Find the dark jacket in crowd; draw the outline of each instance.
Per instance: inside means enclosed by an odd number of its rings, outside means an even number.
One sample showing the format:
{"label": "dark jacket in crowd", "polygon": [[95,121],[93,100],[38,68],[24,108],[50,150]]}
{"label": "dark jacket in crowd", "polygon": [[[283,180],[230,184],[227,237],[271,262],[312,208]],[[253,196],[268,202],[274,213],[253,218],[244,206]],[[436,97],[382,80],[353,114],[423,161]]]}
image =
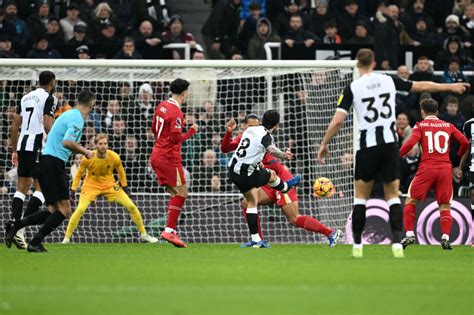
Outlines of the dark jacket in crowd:
{"label": "dark jacket in crowd", "polygon": [[396,69],[398,66],[398,53],[400,33],[400,24],[396,25],[395,21],[385,14],[386,22],[379,22],[377,19],[374,24],[374,33],[375,43],[374,52],[378,68],[384,60],[388,60],[391,69]]}
{"label": "dark jacket in crowd", "polygon": [[60,59],[61,57],[60,53],[55,49],[52,49],[48,48],[45,50],[40,50],[34,47],[26,54],[26,58],[43,59]]}
{"label": "dark jacket in crowd", "polygon": [[370,21],[364,16],[358,13],[356,13],[353,17],[344,10],[344,13],[338,16],[337,15],[337,20],[338,32],[344,42],[345,41],[350,39],[354,36],[356,23],[359,21],[365,21],[366,25],[370,25]]}
{"label": "dark jacket in crowd", "polygon": [[240,4],[236,5],[233,0],[226,1],[222,1],[216,4],[211,14],[202,27],[202,33],[207,36],[210,36],[214,42],[218,42],[223,44],[226,42],[236,45],[238,40],[237,37],[238,30],[240,23]]}

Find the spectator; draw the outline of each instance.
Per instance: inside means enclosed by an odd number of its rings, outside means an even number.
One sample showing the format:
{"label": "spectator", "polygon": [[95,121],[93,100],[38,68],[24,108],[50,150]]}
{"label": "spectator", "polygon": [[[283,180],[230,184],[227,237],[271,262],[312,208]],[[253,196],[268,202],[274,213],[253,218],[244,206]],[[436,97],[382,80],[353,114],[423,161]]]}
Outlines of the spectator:
{"label": "spectator", "polygon": [[144,59],[164,59],[163,45],[162,40],[159,35],[155,32],[153,23],[149,20],[143,20],[140,25],[138,33],[135,36],[136,50],[142,55]]}
{"label": "spectator", "polygon": [[151,183],[147,183],[148,179],[144,171],[147,167],[146,158],[140,154],[139,149],[139,145],[138,141],[136,137],[132,135],[128,135],[125,139],[125,145],[123,154],[122,159],[127,175],[128,187],[130,187],[133,191],[138,192],[138,191],[143,192],[148,191],[153,184]]}
{"label": "spectator", "polygon": [[425,19],[421,16],[416,22],[414,31],[410,33],[410,37],[415,41],[419,43],[424,46],[431,46],[436,45],[437,41],[437,39],[434,33],[430,32],[427,27],[427,23]]}
{"label": "spectator", "polygon": [[56,86],[54,96],[56,97],[57,101],[57,105],[56,109],[54,113],[54,117],[55,119],[59,117],[64,112],[73,108],[64,97],[64,94],[62,89],[57,87]]}
{"label": "spectator", "polygon": [[[197,165],[201,155],[202,150],[205,146],[204,134],[201,130],[200,132],[196,134],[190,138],[182,144],[183,160],[183,165],[187,168],[191,168]],[[185,116],[185,122],[187,126],[191,126],[197,122],[197,119],[193,111],[188,110]]]}
{"label": "spectator", "polygon": [[[464,124],[466,120],[464,116],[459,111],[459,102],[457,98],[453,96],[449,95],[443,99],[443,105],[442,107],[444,111],[439,115],[439,118],[454,125],[458,130],[462,132]],[[460,159],[457,155],[459,148],[459,143],[456,141],[451,141],[450,148],[450,158],[453,165],[455,167],[459,166]]]}
{"label": "spectator", "polygon": [[240,45],[240,50],[246,54],[247,54],[250,39],[256,34],[257,28],[257,24],[258,20],[262,17],[262,9],[260,3],[252,3],[249,8],[250,10],[250,15],[244,20],[242,20],[243,25],[240,32],[239,37]]}
{"label": "spectator", "polygon": [[66,12],[67,16],[61,19],[60,22],[61,27],[64,33],[64,41],[68,41],[73,38],[73,34],[75,25],[80,22],[81,22],[79,6],[75,3],[71,2],[68,6]]}
{"label": "spectator", "polygon": [[[186,103],[189,107],[198,107],[206,101],[210,101],[215,104],[217,97],[217,76],[214,68],[195,68],[193,69],[187,69],[185,77],[190,77],[189,81],[191,83],[188,90],[188,97]],[[197,50],[192,53],[192,60],[204,60],[205,58],[204,52]]]}
{"label": "spectator", "polygon": [[[417,61],[417,63],[414,68],[414,72],[410,75],[409,80],[414,81],[429,81],[436,82],[438,81],[433,72],[433,69],[429,59],[425,56],[420,56]],[[410,117],[410,120],[413,122],[419,121],[421,118],[419,103],[420,93],[409,93],[409,95],[407,98],[407,111]]]}
{"label": "spectator", "polygon": [[48,40],[45,34],[41,35],[36,39],[34,47],[27,53],[26,58],[47,59],[57,59],[61,58],[61,56],[59,52],[55,49],[50,48],[49,45]]}
{"label": "spectator", "polygon": [[277,34],[273,32],[271,22],[266,18],[261,18],[257,23],[257,27],[255,35],[251,39],[249,43],[248,53],[249,59],[259,59],[263,60],[266,59],[266,53],[264,48],[264,44],[268,42],[281,42],[280,38]]}
{"label": "spectator", "polygon": [[[184,32],[183,27],[183,21],[181,17],[176,15],[171,18],[166,31],[161,34],[161,36],[164,45],[172,43],[186,43],[190,44],[192,48],[195,48],[196,42],[192,34],[188,32]],[[184,50],[180,49],[181,50],[173,50],[173,59],[184,59]]]}
{"label": "spectator", "polygon": [[471,47],[470,36],[469,32],[462,26],[460,25],[459,18],[457,15],[452,14],[447,17],[445,22],[445,26],[440,36],[441,43],[443,43],[449,38],[455,36],[459,39],[463,46],[468,48]]}
{"label": "spectator", "polygon": [[78,59],[90,59],[90,54],[88,46],[84,45],[83,45],[76,48],[76,55]]}
{"label": "spectator", "polygon": [[94,41],[99,41],[103,40],[104,29],[109,26],[114,29],[114,36],[120,38],[124,33],[124,29],[121,23],[115,16],[110,6],[106,2],[102,2],[97,5],[94,11],[93,15],[90,21],[88,22],[87,33],[88,38]]}
{"label": "spectator", "polygon": [[402,26],[398,19],[399,10],[397,6],[391,5],[382,11],[382,16],[378,15],[375,24],[374,22],[375,54],[377,64],[377,68],[385,70],[394,69],[398,68],[398,52],[400,41],[400,35],[402,32]]}
{"label": "spectator", "polygon": [[125,37],[123,41],[122,49],[114,56],[114,59],[142,59],[142,57],[135,49],[135,45],[134,40],[130,37]]}
{"label": "spectator", "polygon": [[122,159],[123,159],[125,151],[126,131],[126,124],[124,119],[120,115],[115,115],[115,116],[112,122],[112,134],[109,139],[109,145],[112,150],[119,154]]}
{"label": "spectator", "polygon": [[119,101],[113,97],[108,100],[107,107],[107,111],[103,120],[102,124],[104,129],[108,131],[112,129],[112,120],[113,122],[115,116],[120,115],[121,115],[121,107]]}
{"label": "spectator", "polygon": [[0,36],[6,36],[11,39],[12,38],[16,35],[16,31],[14,25],[7,20],[6,18],[5,11],[3,7],[0,7]]}
{"label": "spectator", "polygon": [[98,38],[95,42],[95,51],[96,55],[99,54],[104,54],[106,58],[111,58],[115,56],[119,48],[119,44],[121,40],[114,25],[110,22],[106,22],[101,25],[102,29]]}
{"label": "spectator", "polygon": [[[302,17],[296,14],[291,17],[290,22],[290,30],[282,39],[284,44],[289,48],[295,48],[299,49],[303,48],[303,51],[293,50],[294,49],[289,50],[288,54],[287,59],[301,59],[307,56],[307,48],[313,46],[316,42],[320,40],[316,35],[308,31],[304,31]],[[314,59],[314,52],[313,57]]]}
{"label": "spectator", "polygon": [[438,53],[435,58],[435,70],[445,70],[448,66],[448,61],[453,57],[457,57],[461,63],[461,67],[465,63],[466,59],[465,60],[464,54],[463,45],[460,39],[456,36],[453,36],[446,39],[443,46],[443,50]]}
{"label": "spectator", "polygon": [[286,3],[285,12],[281,13],[273,23],[276,33],[281,37],[285,36],[291,29],[290,23],[291,17],[295,15],[295,14],[299,14],[302,20],[302,24],[306,30],[309,28],[310,18],[305,15],[304,13],[299,11],[300,0],[287,0]]}
{"label": "spectator", "polygon": [[80,1],[79,5],[80,15],[81,20],[85,22],[87,25],[91,19],[97,6],[97,5],[94,0],[83,0],[85,1]]}
{"label": "spectator", "polygon": [[216,174],[213,174],[210,185],[210,191],[211,193],[215,193],[222,192],[222,181],[220,175]]}
{"label": "spectator", "polygon": [[362,20],[356,22],[355,27],[355,33],[354,37],[353,37],[347,41],[348,44],[363,45],[373,45],[374,43],[374,38],[369,33],[369,28],[366,22]]}
{"label": "spectator", "polygon": [[266,4],[267,0],[242,0],[241,7],[242,7],[241,11],[240,16],[241,21],[244,21],[248,19],[252,14],[252,6],[258,5],[260,9],[260,14],[262,14],[262,16],[266,16]]}
{"label": "spectator", "polygon": [[332,15],[328,12],[328,4],[323,1],[318,1],[315,9],[310,17],[310,23],[309,30],[315,34],[320,38],[323,38],[325,35],[325,23],[333,19]]}
{"label": "spectator", "polygon": [[[396,96],[396,111],[397,115],[401,112],[403,112],[407,110],[407,104],[409,100],[410,94],[411,96],[410,92],[402,91],[397,91]],[[398,67],[397,72],[397,77],[405,81],[409,79],[410,74],[408,68],[404,65],[402,65]]]}
{"label": "spectator", "polygon": [[128,129],[130,134],[134,134],[140,141],[147,141],[147,132],[149,132],[149,124],[144,124],[144,122],[148,122],[152,121],[153,116],[155,108],[155,103],[153,91],[151,85],[147,83],[143,83],[139,88],[138,95],[137,99],[134,104],[133,107],[128,109]]}
{"label": "spectator", "polygon": [[135,100],[131,92],[131,86],[129,82],[120,82],[118,86],[118,90],[116,94],[117,95],[117,99],[121,105],[121,107],[125,109],[124,111],[127,112],[135,101]]}
{"label": "spectator", "polygon": [[461,70],[460,64],[460,60],[456,57],[452,57],[449,61],[448,63],[448,67],[444,72],[441,81],[444,83],[455,83],[464,82],[468,83],[468,81],[466,77]]}
{"label": "spectator", "polygon": [[220,177],[223,171],[219,165],[218,166],[216,153],[212,149],[208,149],[203,152],[202,157],[200,164],[192,169],[193,178],[193,182],[192,186],[194,191],[201,192],[209,192],[211,189],[211,180],[213,175],[217,173]]}
{"label": "spectator", "polygon": [[410,121],[408,116],[406,113],[402,112],[397,115],[396,122],[397,132],[399,139],[399,145],[400,147],[405,143],[407,142],[412,133],[412,129],[410,125]]}
{"label": "spectator", "polygon": [[435,29],[435,25],[433,19],[425,10],[425,0],[415,0],[412,5],[410,9],[406,13],[402,15],[401,20],[404,25],[409,33],[411,34],[415,33],[417,27],[416,26],[419,20],[424,20],[426,25],[427,32],[433,32]]}
{"label": "spectator", "polygon": [[366,22],[367,26],[371,22],[364,16],[359,13],[359,6],[357,0],[346,0],[345,3],[344,10],[343,14],[337,16],[337,23],[339,31],[340,37],[341,35],[343,41],[349,40],[354,36],[355,32],[355,26],[356,22],[361,20]]}
{"label": "spectator", "polygon": [[47,34],[48,41],[51,47],[56,49],[60,51],[64,48],[65,43],[64,38],[64,34],[60,26],[59,19],[53,17],[48,20],[47,27],[46,36]]}
{"label": "spectator", "polygon": [[87,27],[85,23],[81,21],[81,22],[76,23],[73,30],[73,37],[69,40],[66,43],[66,56],[70,58],[74,58],[76,55],[76,49],[80,46],[88,46],[92,44],[86,37],[86,31]]}
{"label": "spectator", "polygon": [[136,22],[140,22],[144,20],[148,20],[153,21],[154,26],[156,33],[160,34],[164,30],[164,26],[169,23],[170,19],[167,6],[166,5],[166,1],[154,0],[134,0],[133,3],[132,12],[134,12],[134,19]]}
{"label": "spectator", "polygon": [[461,20],[461,25],[470,33],[470,37],[469,40],[471,44],[474,43],[474,3],[472,3],[465,8],[464,13]]}
{"label": "spectator", "polygon": [[46,28],[48,23],[49,19],[53,18],[53,14],[50,14],[50,8],[48,0],[41,0],[43,1],[38,1],[37,6],[37,11],[28,18],[27,23],[28,28],[30,31],[30,42],[32,43],[41,35],[45,34],[47,30]]}
{"label": "spectator", "polygon": [[7,1],[5,5],[5,10],[6,20],[11,23],[14,27],[16,31],[15,35],[12,38],[11,37],[14,49],[19,52],[22,56],[28,49],[29,33],[27,25],[23,20],[17,17],[17,6],[15,1]]}
{"label": "spectator", "polygon": [[0,35],[0,58],[19,58],[19,57],[13,50],[12,43],[10,37],[7,35]]}
{"label": "spectator", "polygon": [[238,29],[240,25],[240,16],[241,0],[230,0],[226,1],[222,0],[214,7],[211,14],[202,27],[202,33],[208,56],[212,59],[224,59],[229,56],[231,52],[238,44]]}
{"label": "spectator", "polygon": [[326,44],[341,44],[341,38],[338,33],[338,29],[334,21],[327,21],[325,25],[325,35],[322,41]]}

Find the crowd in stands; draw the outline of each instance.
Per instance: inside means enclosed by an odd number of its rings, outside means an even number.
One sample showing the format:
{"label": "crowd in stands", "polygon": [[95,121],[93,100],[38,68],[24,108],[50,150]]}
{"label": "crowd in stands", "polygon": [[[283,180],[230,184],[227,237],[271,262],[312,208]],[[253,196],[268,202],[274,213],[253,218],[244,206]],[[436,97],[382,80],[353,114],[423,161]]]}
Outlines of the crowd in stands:
{"label": "crowd in stands", "polygon": [[[354,45],[374,48],[379,69],[394,69],[400,78],[418,81],[425,80],[448,83],[470,81],[463,71],[472,69],[472,49],[474,26],[474,5],[468,0],[313,0],[227,0],[213,1],[212,12],[202,27],[202,44],[187,29],[182,17],[171,15],[163,1],[147,0],[125,1],[24,1],[0,0],[0,58],[49,58],[184,59],[183,50],[164,50],[163,46],[172,43],[189,43],[193,48],[192,59],[266,59],[264,44],[268,42],[279,42],[282,46],[283,57],[291,59],[314,58],[314,48],[326,45]],[[200,69],[200,74],[188,73],[192,77],[201,76],[202,80],[194,80],[191,85],[188,103],[194,106],[185,109],[187,124],[199,123],[201,131],[183,145],[184,161],[191,190],[201,192],[224,191],[231,189],[225,178],[225,166],[229,157],[220,153],[219,147],[225,121],[227,117],[243,118],[254,103],[263,103],[265,94],[261,81],[244,79],[217,80],[213,70]],[[108,132],[110,147],[120,154],[128,171],[128,175],[133,188],[141,192],[157,186],[147,160],[153,144],[153,139],[146,122],[150,121],[157,103],[168,96],[167,87],[160,82],[141,82],[133,87],[127,82],[102,86],[100,82],[91,83],[99,96],[98,105],[89,118],[83,141],[92,148],[94,135],[99,132]],[[2,117],[1,174],[0,185],[3,192],[8,192],[14,177],[10,164],[8,128],[16,107],[16,103],[29,89],[29,83],[3,81],[0,85],[0,101]],[[466,95],[455,97],[451,95],[433,95],[442,106],[440,117],[461,129],[464,121],[472,116],[473,92],[473,88]],[[290,105],[285,116],[294,121],[305,121],[304,106],[309,97],[323,97],[318,93],[326,88],[324,75],[313,79],[318,86],[309,91],[289,83],[284,91],[286,103]],[[420,95],[413,93],[399,93],[397,97],[397,127],[401,142],[406,140],[414,123],[420,120],[419,101]],[[73,106],[78,91],[85,86],[84,82],[68,81],[59,83],[55,93],[59,103],[57,115]],[[415,171],[420,153],[415,149],[402,160],[403,168],[402,192],[406,192],[407,186]],[[400,47],[407,45],[419,49],[413,72],[399,62]],[[308,145],[304,136],[296,139],[288,139],[297,150]],[[304,134],[304,125],[300,125],[294,134]],[[443,70],[443,76],[435,76],[433,70]],[[71,169],[73,172],[79,159],[75,159]],[[453,165],[460,164],[453,155]],[[453,177],[459,184],[460,178]],[[225,118],[220,113],[228,113]]]}

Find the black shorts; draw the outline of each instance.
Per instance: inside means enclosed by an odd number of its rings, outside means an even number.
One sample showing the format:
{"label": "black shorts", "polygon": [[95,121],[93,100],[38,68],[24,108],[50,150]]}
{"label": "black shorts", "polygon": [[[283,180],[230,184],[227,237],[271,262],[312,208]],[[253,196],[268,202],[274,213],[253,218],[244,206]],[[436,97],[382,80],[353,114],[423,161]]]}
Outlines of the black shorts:
{"label": "black shorts", "polygon": [[32,178],[30,177],[37,179],[38,177],[39,162],[40,152],[28,151],[18,151],[18,177]]}
{"label": "black shorts", "polygon": [[370,181],[374,180],[379,175],[380,175],[384,183],[388,183],[398,179],[400,179],[400,166],[399,149],[397,143],[389,143],[359,150],[356,154],[355,177],[356,180]]}
{"label": "black shorts", "polygon": [[271,173],[268,169],[262,168],[264,169],[256,169],[250,176],[242,175],[237,174],[230,170],[229,169],[228,175],[229,179],[238,187],[241,193],[245,193],[246,192],[253,188],[257,188],[266,185],[270,179]]}
{"label": "black shorts", "polygon": [[65,162],[58,158],[48,155],[43,155],[40,160],[39,181],[47,205],[51,205],[59,201],[69,199],[69,177],[66,172],[65,167]]}

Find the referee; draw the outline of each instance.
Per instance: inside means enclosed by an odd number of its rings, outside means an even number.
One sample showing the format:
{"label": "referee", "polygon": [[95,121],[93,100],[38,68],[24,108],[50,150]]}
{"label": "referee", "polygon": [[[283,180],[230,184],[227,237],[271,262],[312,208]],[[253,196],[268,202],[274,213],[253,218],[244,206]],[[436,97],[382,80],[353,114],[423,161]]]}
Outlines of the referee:
{"label": "referee", "polygon": [[392,250],[395,258],[404,258],[403,248],[401,244],[403,224],[403,214],[399,197],[400,162],[395,117],[395,95],[397,90],[417,93],[424,92],[452,92],[462,94],[469,88],[469,84],[462,83],[440,84],[427,81],[411,82],[372,72],[375,66],[373,51],[369,49],[360,49],[357,55],[357,65],[360,76],[346,87],[338,101],[336,113],[329,125],[318,152],[318,160],[323,164],[325,157],[329,154],[328,143],[335,136],[342,125],[353,103],[359,123],[359,138],[356,143],[355,172],[355,195],[352,216],[352,228],[354,240],[352,256],[356,258],[363,258],[362,233],[364,229],[366,217],[366,204],[371,195],[375,178],[379,175],[383,179],[385,197],[390,209],[389,219],[393,237],[392,242]]}
{"label": "referee", "polygon": [[26,226],[43,224],[36,235],[31,240],[27,247],[28,252],[47,252],[41,243],[43,239],[62,223],[65,219],[71,215],[71,207],[69,199],[69,179],[65,169],[65,165],[69,160],[72,152],[82,154],[88,159],[93,156],[93,152],[86,149],[77,143],[82,135],[85,119],[91,111],[95,103],[95,97],[93,93],[87,90],[82,90],[78,96],[78,103],[77,107],[62,114],[55,122],[48,136],[40,163],[39,180],[49,211],[46,210],[37,212],[16,222],[12,221],[7,222],[5,240],[7,247],[11,247],[12,242],[16,231]]}

